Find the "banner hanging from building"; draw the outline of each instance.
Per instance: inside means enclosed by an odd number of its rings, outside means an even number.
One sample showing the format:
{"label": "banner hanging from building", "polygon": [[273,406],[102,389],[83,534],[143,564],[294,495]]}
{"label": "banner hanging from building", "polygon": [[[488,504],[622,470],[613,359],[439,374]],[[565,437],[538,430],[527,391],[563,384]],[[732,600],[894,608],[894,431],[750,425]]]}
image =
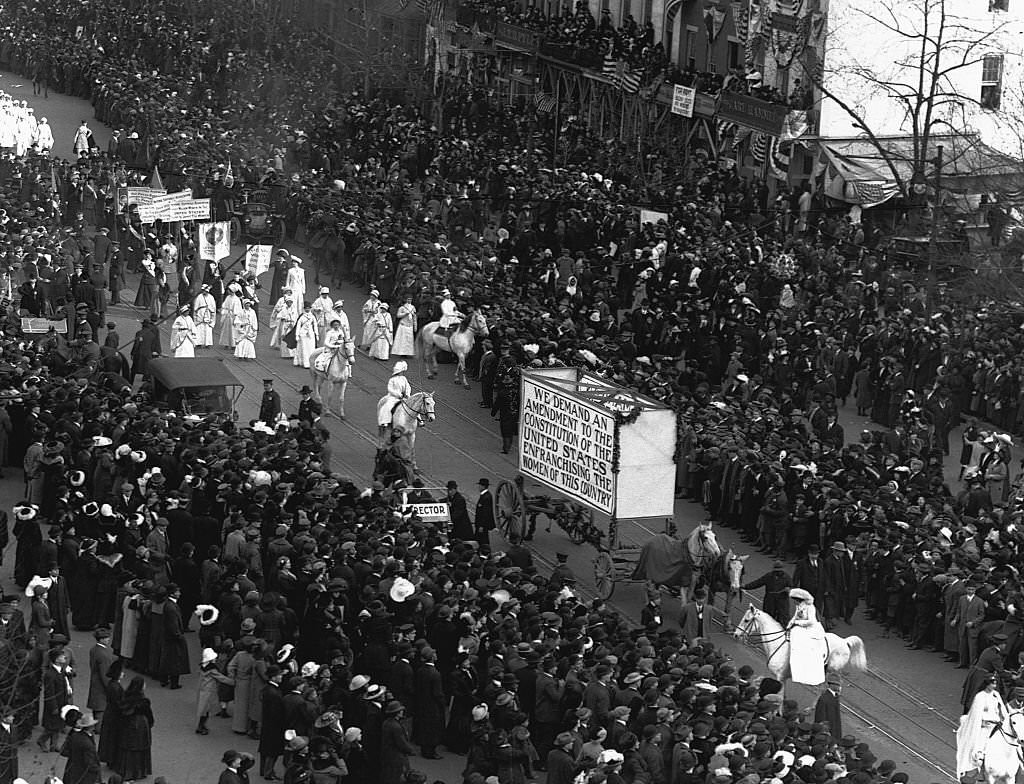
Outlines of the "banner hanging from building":
{"label": "banner hanging from building", "polygon": [[693,116],[694,105],[696,93],[696,89],[680,85],[673,85],[671,113],[689,118]]}

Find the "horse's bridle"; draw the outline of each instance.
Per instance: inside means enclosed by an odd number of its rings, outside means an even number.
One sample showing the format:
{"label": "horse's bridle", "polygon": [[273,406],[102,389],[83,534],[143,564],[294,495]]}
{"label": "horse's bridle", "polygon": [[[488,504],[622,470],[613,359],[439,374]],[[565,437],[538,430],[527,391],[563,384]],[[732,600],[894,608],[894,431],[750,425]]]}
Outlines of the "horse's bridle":
{"label": "horse's bridle", "polygon": [[416,416],[417,422],[419,426],[425,425],[427,421],[424,417],[428,413],[426,403],[428,395],[424,395],[422,399],[424,408],[420,409],[415,408],[408,403],[406,398],[400,399],[400,405],[408,411]]}
{"label": "horse's bridle", "polygon": [[761,633],[754,633],[750,630],[756,619],[756,615],[752,615],[750,618],[743,626],[737,627],[737,631],[752,641],[757,642],[772,642],[784,638],[788,638],[788,631],[784,628],[777,632],[773,632],[769,634]]}

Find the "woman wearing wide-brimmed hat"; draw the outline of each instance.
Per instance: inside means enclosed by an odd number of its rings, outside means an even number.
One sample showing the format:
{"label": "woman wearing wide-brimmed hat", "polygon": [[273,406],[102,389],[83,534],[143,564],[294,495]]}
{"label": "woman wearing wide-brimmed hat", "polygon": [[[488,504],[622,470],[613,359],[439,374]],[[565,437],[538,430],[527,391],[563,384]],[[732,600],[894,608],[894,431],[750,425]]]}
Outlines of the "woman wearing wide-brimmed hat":
{"label": "woman wearing wide-brimmed hat", "polygon": [[809,685],[818,685],[824,682],[827,651],[824,628],[818,620],[813,597],[809,592],[801,588],[794,588],[789,591],[789,595],[796,603],[795,611],[787,627],[789,634],[789,661],[792,680]]}

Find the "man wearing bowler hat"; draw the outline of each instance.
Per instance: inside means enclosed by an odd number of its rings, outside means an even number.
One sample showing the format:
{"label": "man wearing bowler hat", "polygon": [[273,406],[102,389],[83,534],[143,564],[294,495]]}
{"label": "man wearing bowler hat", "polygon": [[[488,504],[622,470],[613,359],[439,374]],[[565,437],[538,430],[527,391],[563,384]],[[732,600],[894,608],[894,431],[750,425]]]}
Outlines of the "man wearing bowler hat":
{"label": "man wearing bowler hat", "polygon": [[489,479],[481,478],[478,482],[478,488],[479,494],[475,510],[474,531],[475,538],[479,544],[482,552],[490,552],[489,532],[495,528],[495,522],[494,499],[489,490]]}
{"label": "man wearing bowler hat", "polygon": [[814,723],[828,722],[829,730],[834,742],[838,743],[843,734],[840,703],[840,697],[842,688],[840,676],[835,673],[828,673],[825,683],[826,687],[819,697],[815,704],[814,715]]}
{"label": "man wearing bowler hat", "polygon": [[312,426],[319,421],[323,413],[323,409],[321,404],[312,398],[312,390],[308,385],[304,385],[300,390],[302,397],[298,409],[298,418],[301,423]]}

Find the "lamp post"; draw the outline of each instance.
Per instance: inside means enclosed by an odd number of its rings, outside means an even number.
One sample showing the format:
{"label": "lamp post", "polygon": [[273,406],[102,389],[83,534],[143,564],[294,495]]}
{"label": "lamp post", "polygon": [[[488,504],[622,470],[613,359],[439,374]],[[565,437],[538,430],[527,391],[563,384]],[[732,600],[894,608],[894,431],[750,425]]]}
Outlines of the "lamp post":
{"label": "lamp post", "polygon": [[933,212],[929,238],[928,255],[928,293],[930,298],[934,295],[935,285],[935,267],[938,250],[938,241],[941,200],[941,175],[943,163],[944,146],[940,144],[936,146],[936,156],[927,162],[934,164],[933,203]]}

